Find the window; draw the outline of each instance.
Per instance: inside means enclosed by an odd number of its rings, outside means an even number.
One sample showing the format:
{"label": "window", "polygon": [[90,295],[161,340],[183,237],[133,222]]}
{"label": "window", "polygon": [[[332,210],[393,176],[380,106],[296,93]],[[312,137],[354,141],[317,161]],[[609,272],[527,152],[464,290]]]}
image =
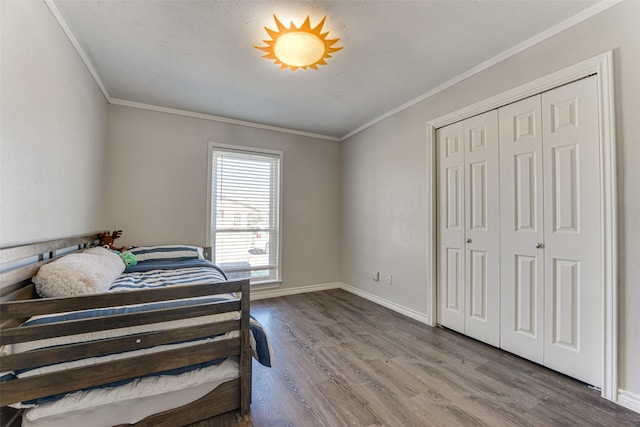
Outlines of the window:
{"label": "window", "polygon": [[[236,147],[210,144],[211,175],[211,215],[210,240],[212,248],[213,261],[222,268],[230,279],[250,278],[252,284],[280,280],[279,264],[280,228],[280,175],[281,153]],[[220,214],[226,210],[235,213],[232,217]]]}

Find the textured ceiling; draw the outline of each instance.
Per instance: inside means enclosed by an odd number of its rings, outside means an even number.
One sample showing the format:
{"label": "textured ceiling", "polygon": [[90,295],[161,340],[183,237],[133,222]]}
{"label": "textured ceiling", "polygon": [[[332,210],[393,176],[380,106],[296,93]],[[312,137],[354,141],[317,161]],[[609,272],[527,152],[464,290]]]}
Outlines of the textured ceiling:
{"label": "textured ceiling", "polygon": [[[476,66],[527,40],[594,5],[594,1],[335,1],[288,2],[284,1],[49,1],[65,22],[102,82],[109,98],[217,116],[333,137],[340,138]],[[274,28],[273,13],[288,25],[290,19],[300,25],[308,13],[313,26],[326,14],[325,28],[330,38],[339,37],[342,49],[317,70],[281,70],[253,47],[268,38],[263,26]]]}

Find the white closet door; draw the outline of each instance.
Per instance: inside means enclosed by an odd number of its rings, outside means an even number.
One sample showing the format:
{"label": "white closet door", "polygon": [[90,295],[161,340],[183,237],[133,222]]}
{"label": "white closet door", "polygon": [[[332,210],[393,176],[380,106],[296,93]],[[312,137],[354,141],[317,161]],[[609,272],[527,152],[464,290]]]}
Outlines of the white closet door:
{"label": "white closet door", "polygon": [[465,241],[465,334],[469,336],[495,346],[499,346],[500,324],[500,227],[498,115],[497,109],[464,121],[465,208],[466,224]]}
{"label": "white closet door", "polygon": [[544,250],[535,246],[543,242],[543,209],[541,97],[537,95],[509,105],[499,109],[500,135],[501,233],[501,348],[541,364],[543,363],[544,278]]}
{"label": "white closet door", "polygon": [[602,380],[602,279],[600,249],[601,211],[600,192],[599,137],[596,78],[590,77],[542,94],[544,157],[545,224],[545,330],[544,365],[596,386],[601,386]]}
{"label": "white closet door", "polygon": [[438,222],[438,278],[437,282],[438,304],[438,323],[459,332],[464,333],[464,209],[464,146],[462,121],[440,129],[437,133],[438,149],[438,197],[439,203]]}

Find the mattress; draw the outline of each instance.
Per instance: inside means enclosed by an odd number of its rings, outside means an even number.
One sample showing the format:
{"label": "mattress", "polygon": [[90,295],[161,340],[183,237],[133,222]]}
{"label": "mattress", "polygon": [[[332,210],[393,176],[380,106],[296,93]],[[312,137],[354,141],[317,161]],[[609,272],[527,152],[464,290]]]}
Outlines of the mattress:
{"label": "mattress", "polygon": [[22,427],[63,427],[76,426],[109,427],[116,425],[135,423],[150,415],[188,404],[202,397],[220,385],[239,376],[238,362],[234,359],[227,359],[221,364],[184,373],[179,375],[147,377],[119,387],[96,389],[73,393],[63,399],[43,404],[37,407],[26,410],[22,423]]}

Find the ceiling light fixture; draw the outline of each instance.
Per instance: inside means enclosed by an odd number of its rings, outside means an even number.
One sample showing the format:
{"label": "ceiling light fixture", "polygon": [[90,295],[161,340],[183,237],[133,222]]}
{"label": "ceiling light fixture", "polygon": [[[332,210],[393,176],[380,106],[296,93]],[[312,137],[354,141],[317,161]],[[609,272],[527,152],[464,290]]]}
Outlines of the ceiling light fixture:
{"label": "ceiling light fixture", "polygon": [[276,65],[280,65],[280,69],[290,68],[294,71],[299,68],[305,69],[309,68],[316,69],[318,65],[326,65],[325,59],[331,57],[330,53],[338,51],[343,47],[331,47],[340,39],[327,39],[328,32],[321,33],[326,17],[324,17],[317,26],[311,28],[309,15],[301,26],[297,28],[291,21],[289,29],[285,27],[274,14],[277,31],[264,27],[272,40],[263,40],[268,46],[253,46],[258,49],[268,53],[262,56],[267,59],[273,59]]}

